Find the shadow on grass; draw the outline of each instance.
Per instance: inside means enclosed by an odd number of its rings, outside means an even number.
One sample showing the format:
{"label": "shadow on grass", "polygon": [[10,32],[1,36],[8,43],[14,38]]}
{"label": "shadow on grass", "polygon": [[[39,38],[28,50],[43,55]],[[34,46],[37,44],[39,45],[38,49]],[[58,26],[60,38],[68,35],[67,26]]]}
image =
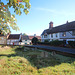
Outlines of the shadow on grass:
{"label": "shadow on grass", "polygon": [[49,53],[48,51],[48,57],[42,57],[42,52],[43,52],[45,51],[41,51],[37,49],[35,50],[30,49],[32,48],[28,49],[26,50],[28,51],[24,51],[24,47],[20,48],[18,47],[14,49],[15,53],[16,54],[7,54],[9,55],[5,54],[0,54],[0,56],[6,56],[10,58],[10,57],[14,57],[18,56],[26,58],[31,64],[33,66],[38,68],[36,69],[44,68],[45,67],[58,65],[62,63],[70,63],[70,64],[74,62],[75,60],[74,58],[70,57],[68,57],[56,54],[57,55],[51,55],[50,51]]}

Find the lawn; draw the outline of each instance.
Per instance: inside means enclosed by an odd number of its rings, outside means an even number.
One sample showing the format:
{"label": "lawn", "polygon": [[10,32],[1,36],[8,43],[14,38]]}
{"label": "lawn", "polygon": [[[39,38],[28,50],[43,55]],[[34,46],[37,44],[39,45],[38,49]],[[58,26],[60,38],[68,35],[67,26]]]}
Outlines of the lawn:
{"label": "lawn", "polygon": [[75,75],[75,58],[63,56],[58,54],[52,55],[52,54],[51,52],[47,52],[48,56],[49,57],[44,57],[43,54],[45,51],[37,49],[26,48],[22,47],[21,48],[17,47],[1,47],[0,45],[0,75]]}

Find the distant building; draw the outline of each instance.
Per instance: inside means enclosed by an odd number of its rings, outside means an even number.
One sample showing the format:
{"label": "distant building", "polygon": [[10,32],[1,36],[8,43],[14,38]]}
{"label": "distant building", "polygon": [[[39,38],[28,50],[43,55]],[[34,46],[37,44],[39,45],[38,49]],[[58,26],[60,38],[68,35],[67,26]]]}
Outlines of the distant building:
{"label": "distant building", "polygon": [[37,41],[41,41],[41,36],[29,36],[30,41],[31,40],[35,37],[39,40]]}
{"label": "distant building", "polygon": [[0,34],[0,44],[4,44],[13,45],[20,45],[31,44],[32,43],[32,39],[35,37],[40,41],[41,41],[41,37],[39,36],[34,35],[36,36],[30,36],[19,34],[12,34],[8,33],[7,35]]}
{"label": "distant building", "polygon": [[44,42],[46,40],[50,41],[55,40],[60,40],[64,41],[62,40],[67,41],[75,41],[75,21],[71,22],[66,21],[68,22],[67,23],[59,26],[53,27],[53,22],[50,22],[49,25],[49,29],[46,29],[42,32],[41,37],[41,41]]}
{"label": "distant building", "polygon": [[31,44],[31,39],[30,41],[29,36],[25,35],[22,35],[22,45],[27,44]]}
{"label": "distant building", "polygon": [[7,36],[5,35],[0,34],[0,44],[7,44]]}
{"label": "distant building", "polygon": [[22,35],[22,44],[31,44],[33,38],[36,37],[40,42],[41,40],[41,36],[35,36],[37,35],[34,36]]}
{"label": "distant building", "polygon": [[22,40],[22,34],[8,34],[7,44],[9,44],[14,45],[12,44],[16,45],[19,45],[21,40]]}

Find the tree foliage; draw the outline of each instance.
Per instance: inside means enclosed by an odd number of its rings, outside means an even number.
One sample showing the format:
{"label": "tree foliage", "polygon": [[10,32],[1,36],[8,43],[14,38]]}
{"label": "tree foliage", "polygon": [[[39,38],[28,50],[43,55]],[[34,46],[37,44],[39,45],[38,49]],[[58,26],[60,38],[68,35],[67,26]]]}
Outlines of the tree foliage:
{"label": "tree foliage", "polygon": [[22,10],[21,10],[22,8],[24,13],[25,11],[26,16],[29,12],[28,9],[30,9],[30,5],[31,6],[29,2],[29,0],[6,0],[7,2],[6,6],[4,2],[1,2],[4,0],[0,0],[0,30],[4,32],[8,32],[6,33],[10,32],[10,27],[15,30],[19,30],[18,25],[17,27],[16,22],[15,15],[11,14],[11,11],[9,11],[9,8],[13,7],[15,9],[13,10],[17,15],[21,15],[22,14]]}
{"label": "tree foliage", "polygon": [[21,34],[24,35],[28,35],[25,33]]}
{"label": "tree foliage", "polygon": [[38,40],[39,39],[35,37],[32,39],[32,42],[35,46],[37,44]]}

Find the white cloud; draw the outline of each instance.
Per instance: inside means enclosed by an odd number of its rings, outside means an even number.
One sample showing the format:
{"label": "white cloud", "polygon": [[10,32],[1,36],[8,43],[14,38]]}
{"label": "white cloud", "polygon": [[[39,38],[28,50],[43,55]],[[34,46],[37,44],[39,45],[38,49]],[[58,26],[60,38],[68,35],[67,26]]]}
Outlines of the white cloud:
{"label": "white cloud", "polygon": [[61,12],[61,10],[57,10],[53,9],[43,8],[38,7],[34,9],[38,10],[51,13],[58,15],[68,16],[72,16],[75,15],[75,13],[70,11],[65,10],[67,11],[62,10]]}
{"label": "white cloud", "polygon": [[53,10],[45,8],[35,8],[38,10],[49,12],[55,13],[54,12],[56,11],[54,10]]}

